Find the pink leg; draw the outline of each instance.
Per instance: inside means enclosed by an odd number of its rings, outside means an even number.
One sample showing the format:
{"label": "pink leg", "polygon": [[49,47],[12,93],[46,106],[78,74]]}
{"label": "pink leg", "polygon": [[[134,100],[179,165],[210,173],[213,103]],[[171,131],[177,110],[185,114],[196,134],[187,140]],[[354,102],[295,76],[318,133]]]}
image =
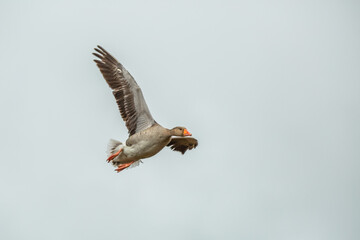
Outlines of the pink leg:
{"label": "pink leg", "polygon": [[119,151],[115,153],[108,157],[107,162],[109,162],[115,158],[115,157],[119,155],[122,150],[121,148]]}
{"label": "pink leg", "polygon": [[117,172],[119,172],[127,168],[132,164],[135,162],[129,162],[131,163],[127,163],[118,165],[118,168],[114,170]]}

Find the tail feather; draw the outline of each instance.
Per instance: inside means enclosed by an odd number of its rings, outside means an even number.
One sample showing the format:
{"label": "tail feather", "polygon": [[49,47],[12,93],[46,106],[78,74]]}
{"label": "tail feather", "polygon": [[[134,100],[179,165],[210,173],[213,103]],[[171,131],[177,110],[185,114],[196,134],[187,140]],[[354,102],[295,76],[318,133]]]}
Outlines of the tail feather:
{"label": "tail feather", "polygon": [[[110,139],[108,144],[106,154],[107,152],[107,157],[109,157],[114,154],[118,152],[123,145],[123,143],[119,141],[112,139]],[[138,166],[138,165],[143,162],[140,160],[135,161],[130,165],[121,163],[117,161],[116,162],[116,157],[112,162],[113,165],[118,167],[119,168],[115,170],[119,172],[126,168],[132,168]],[[124,168],[119,167],[122,165],[129,165]]]}
{"label": "tail feather", "polygon": [[113,139],[110,139],[107,147],[107,152],[106,152],[108,157],[109,157],[113,154],[119,151],[120,148],[122,144],[121,142]]}

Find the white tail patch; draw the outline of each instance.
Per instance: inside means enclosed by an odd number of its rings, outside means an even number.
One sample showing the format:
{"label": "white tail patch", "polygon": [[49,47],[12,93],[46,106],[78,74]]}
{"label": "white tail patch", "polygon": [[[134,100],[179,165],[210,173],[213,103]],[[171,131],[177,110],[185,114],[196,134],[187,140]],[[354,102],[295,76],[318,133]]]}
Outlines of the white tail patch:
{"label": "white tail patch", "polygon": [[115,153],[119,151],[119,150],[122,145],[123,144],[119,141],[112,139],[110,139],[107,147],[107,151],[106,152],[108,157]]}
{"label": "white tail patch", "polygon": [[140,163],[144,163],[140,160],[135,161],[134,163],[129,166],[129,168],[131,168],[136,167],[140,165]]}

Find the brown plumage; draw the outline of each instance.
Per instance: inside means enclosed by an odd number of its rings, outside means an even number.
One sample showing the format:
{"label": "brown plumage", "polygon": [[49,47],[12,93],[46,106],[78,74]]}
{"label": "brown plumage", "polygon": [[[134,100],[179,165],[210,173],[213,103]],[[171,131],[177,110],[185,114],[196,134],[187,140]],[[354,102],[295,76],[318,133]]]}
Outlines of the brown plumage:
{"label": "brown plumage", "polygon": [[118,167],[117,171],[120,171],[130,166],[137,165],[141,159],[153,156],[166,146],[169,146],[172,150],[181,152],[183,155],[186,151],[197,147],[198,143],[196,138],[188,137],[192,135],[183,127],[176,127],[172,129],[166,129],[159,125],[153,118],[148,108],[140,88],[132,76],[113,56],[100,46],[96,46],[94,55],[98,58],[94,60],[99,68],[106,81],[112,90],[122,117],[129,132],[129,137],[125,144],[112,139],[109,144],[109,155],[108,162],[112,161],[114,165]]}
{"label": "brown plumage", "polygon": [[130,136],[139,131],[146,129],[155,123],[149,111],[140,88],[134,79],[128,71],[112,56],[104,49],[100,45],[99,47],[94,49],[99,53],[92,53],[99,58],[94,60],[99,68],[109,86],[112,90],[122,117],[129,131]]}
{"label": "brown plumage", "polygon": [[198,143],[198,142],[196,139],[187,137],[188,138],[177,138],[173,137],[170,141],[167,146],[169,146],[172,150],[181,152],[183,154],[188,150],[190,150],[197,147]]}

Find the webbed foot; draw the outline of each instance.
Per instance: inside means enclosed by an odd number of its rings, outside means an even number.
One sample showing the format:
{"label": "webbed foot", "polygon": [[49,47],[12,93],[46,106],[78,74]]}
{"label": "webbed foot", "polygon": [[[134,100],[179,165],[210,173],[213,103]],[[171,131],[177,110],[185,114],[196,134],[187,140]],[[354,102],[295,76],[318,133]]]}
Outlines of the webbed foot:
{"label": "webbed foot", "polygon": [[127,168],[132,164],[134,163],[134,161],[132,162],[118,165],[118,168],[114,170],[119,173],[121,171]]}
{"label": "webbed foot", "polygon": [[122,148],[117,152],[108,157],[107,162],[109,162],[119,155],[122,151],[123,149]]}

